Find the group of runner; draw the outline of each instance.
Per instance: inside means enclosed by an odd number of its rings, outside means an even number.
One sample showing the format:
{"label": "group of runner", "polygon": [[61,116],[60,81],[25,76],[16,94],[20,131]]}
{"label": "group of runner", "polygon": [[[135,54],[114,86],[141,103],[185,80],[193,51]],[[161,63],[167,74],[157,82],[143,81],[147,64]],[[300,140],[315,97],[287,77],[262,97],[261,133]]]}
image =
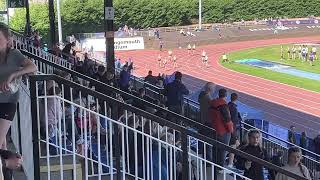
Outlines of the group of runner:
{"label": "group of runner", "polygon": [[[317,56],[317,49],[314,45],[310,50],[307,45],[293,45],[292,47],[288,46],[287,49],[287,59],[290,60],[296,60],[297,58],[301,60],[303,62],[309,62],[311,66],[313,66],[314,61],[318,59]],[[283,46],[281,46],[281,60],[283,60],[285,59],[284,50]]]}
{"label": "group of runner", "polygon": [[[177,60],[177,56],[174,54],[172,50],[168,50],[168,56],[164,57],[161,56],[161,54],[159,54],[157,59],[158,63],[158,67],[167,69],[166,68],[169,63],[172,63],[173,67],[173,68],[177,68],[178,66]],[[210,66],[209,65],[208,63],[209,59],[207,52],[204,50],[202,50],[201,55],[200,64],[201,64],[206,67]],[[188,44],[187,49],[187,54],[188,56],[192,55],[196,55],[196,46],[197,45],[193,44],[194,45]],[[160,47],[160,51],[162,51],[163,50],[161,44]]]}

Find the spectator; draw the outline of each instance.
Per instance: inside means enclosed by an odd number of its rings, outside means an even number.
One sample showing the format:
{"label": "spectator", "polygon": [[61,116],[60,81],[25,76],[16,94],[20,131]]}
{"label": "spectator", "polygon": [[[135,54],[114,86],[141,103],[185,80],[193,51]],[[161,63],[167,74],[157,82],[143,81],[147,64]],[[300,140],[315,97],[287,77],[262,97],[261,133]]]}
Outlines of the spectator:
{"label": "spectator", "polygon": [[[224,89],[220,89],[219,92],[219,98],[215,99],[210,102],[210,116],[212,123],[213,127],[216,131],[217,140],[227,145],[229,145],[230,137],[231,137],[231,133],[233,133],[233,124],[231,120],[231,117],[229,109],[226,100],[227,95],[227,91]],[[223,166],[226,155],[226,154],[225,150],[218,148],[217,151],[217,161],[218,165]]]}
{"label": "spectator", "polygon": [[[291,147],[288,151],[288,161],[287,165],[284,166],[284,169],[288,171],[310,180],[311,180],[310,174],[308,169],[301,163],[302,155],[301,150],[297,147]],[[294,180],[294,179],[285,175],[278,173],[275,179],[278,180]]]}
{"label": "spectator", "polygon": [[240,134],[240,130],[241,116],[239,112],[238,111],[237,105],[236,103],[238,99],[238,95],[236,93],[232,93],[231,96],[231,100],[228,104],[230,112],[232,123],[233,121],[234,128],[233,126],[234,132],[232,135],[233,136],[238,136],[239,138]]}
{"label": "spectator", "polygon": [[[6,136],[9,129],[13,120],[17,108],[17,104],[19,97],[19,91],[20,81],[18,81],[18,78],[24,75],[35,72],[37,68],[32,62],[32,61],[24,57],[19,50],[13,49],[11,47],[11,41],[9,29],[6,25],[0,23],[0,86],[0,145],[0,149],[5,149]],[[0,153],[2,160],[14,162],[14,168],[8,167],[3,169],[16,169],[21,166],[22,161],[21,157],[17,158],[17,157],[5,159],[5,157]]]}
{"label": "spectator", "polygon": [[[282,163],[283,159],[283,151],[277,151],[275,155],[273,156],[271,162],[273,162],[271,163],[280,167],[282,167],[285,165]],[[275,180],[275,179],[277,172],[273,170],[269,170],[269,179],[271,180]]]}
{"label": "spectator", "polygon": [[320,155],[320,132],[315,139],[312,141],[314,141],[315,151],[316,154]]}
{"label": "spectator", "polygon": [[300,142],[300,147],[303,148],[302,153],[304,156],[306,152],[305,153],[305,149],[307,149],[308,145],[308,140],[305,132],[303,132],[301,133]]}
{"label": "spectator", "polygon": [[296,144],[295,130],[295,126],[290,126],[290,129],[288,133],[288,141],[291,143]]}
{"label": "spectator", "polygon": [[52,48],[51,49],[50,48],[48,52],[55,55],[59,57],[61,57],[62,51],[60,49],[58,44],[54,44]]}
{"label": "spectator", "polygon": [[76,43],[74,42],[70,43],[69,43],[63,48],[62,52],[63,58],[68,60],[71,54],[71,51],[74,46],[75,48]]}
{"label": "spectator", "polygon": [[[240,142],[238,137],[237,136],[233,136],[232,138],[231,136],[230,142],[230,146],[236,149],[238,149],[240,145]],[[235,154],[231,153],[229,153],[228,156],[228,166],[229,168],[233,168],[233,167],[235,160]]]}
{"label": "spectator", "polygon": [[152,75],[152,71],[151,70],[147,73],[149,74],[145,77],[145,82],[147,82],[153,85],[156,85],[157,81],[157,78],[156,77]]}
{"label": "spectator", "polygon": [[[253,129],[248,132],[248,145],[242,147],[240,150],[247,153],[252,155],[258,158],[268,160],[266,151],[265,150],[261,148],[261,134],[257,129]],[[238,162],[237,167],[238,168],[242,170],[244,170],[244,176],[255,180],[264,180],[263,166],[255,162],[249,161],[249,160],[237,157]]]}
{"label": "spectator", "polygon": [[211,98],[211,94],[212,94],[215,88],[215,86],[213,83],[209,82],[205,85],[204,90],[205,91],[201,91],[198,98],[198,101],[200,105],[200,121],[201,123],[210,127],[212,127],[212,123],[209,119],[209,111]]}
{"label": "spectator", "polygon": [[35,31],[33,35],[33,43],[34,47],[39,48],[41,44],[40,39],[41,41],[41,38],[38,31]]}
{"label": "spectator", "polygon": [[164,91],[164,94],[167,98],[167,103],[168,109],[175,112],[179,114],[182,114],[183,96],[189,94],[189,91],[182,82],[182,73],[180,72],[176,72],[175,76],[175,80],[167,85]]}
{"label": "spectator", "polygon": [[130,84],[129,86],[129,84],[131,73],[130,74],[133,64],[132,66],[132,62],[129,66],[127,62],[123,67],[122,71],[120,73],[119,85],[121,90],[128,92]]}

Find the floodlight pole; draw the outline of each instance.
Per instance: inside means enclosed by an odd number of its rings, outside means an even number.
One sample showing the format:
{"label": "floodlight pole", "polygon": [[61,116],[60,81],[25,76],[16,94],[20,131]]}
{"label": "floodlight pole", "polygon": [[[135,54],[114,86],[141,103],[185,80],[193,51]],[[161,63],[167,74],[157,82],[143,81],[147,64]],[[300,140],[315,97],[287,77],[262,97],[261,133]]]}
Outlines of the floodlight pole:
{"label": "floodlight pole", "polygon": [[60,0],[57,0],[57,12],[58,26],[58,32],[59,44],[62,44],[63,43],[62,34],[62,29],[61,20],[60,5]]}
{"label": "floodlight pole", "polygon": [[107,72],[109,72],[113,74],[115,74],[115,64],[114,45],[114,15],[113,0],[104,0],[104,26],[106,45],[106,56]]}
{"label": "floodlight pole", "polygon": [[202,28],[202,0],[199,0],[199,30],[203,29]]}
{"label": "floodlight pole", "polygon": [[[25,31],[26,35],[30,36],[31,34],[31,30],[30,19],[30,15],[29,8],[30,10],[29,5],[29,0],[25,0],[26,16],[26,29]],[[9,11],[8,13],[8,20],[9,18]]]}
{"label": "floodlight pole", "polygon": [[49,0],[49,4],[48,2],[49,8],[48,7],[49,11],[49,15],[50,29],[49,36],[50,34],[50,42],[49,46],[52,47],[56,42],[55,26],[55,20],[54,5],[54,0]]}

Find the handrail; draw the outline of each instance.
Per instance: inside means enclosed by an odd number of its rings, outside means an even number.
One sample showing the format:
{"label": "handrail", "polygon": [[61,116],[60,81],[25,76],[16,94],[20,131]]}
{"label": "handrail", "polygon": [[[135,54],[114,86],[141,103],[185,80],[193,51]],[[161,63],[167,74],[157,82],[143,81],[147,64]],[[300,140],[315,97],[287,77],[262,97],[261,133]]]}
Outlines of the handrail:
{"label": "handrail", "polygon": [[[130,111],[147,118],[160,124],[176,130],[182,132],[182,138],[185,137],[191,136],[213,145],[215,145],[248,160],[255,162],[261,165],[293,178],[301,180],[307,180],[307,179],[284,169],[264,160],[258,158],[252,155],[231,147],[211,138],[187,129],[187,128],[165,119],[159,117],[151,113],[147,112],[135,107],[119,101],[111,97],[105,95],[99,92],[94,91],[86,87],[70,81],[56,75],[34,75],[30,77],[30,81],[32,85],[35,85],[37,81],[45,81],[54,80],[60,84],[64,84],[87,94],[110,103],[112,104],[116,104],[129,110]],[[183,159],[185,164],[188,159]],[[183,152],[186,153],[188,152]]]}
{"label": "handrail", "polygon": [[46,60],[38,56],[32,54],[26,51],[22,50],[21,53],[31,58],[33,58],[46,64],[53,67],[68,73],[72,75],[73,76],[81,78],[88,81],[93,84],[102,86],[101,85],[107,90],[120,94],[121,96],[130,98],[141,102],[155,109],[163,112],[167,112],[170,116],[172,116],[177,119],[182,123],[191,127],[195,127],[197,129],[206,129],[212,131],[216,131],[210,127],[204,125],[199,122],[195,121],[191,119],[181,115],[174,112],[161,107],[157,105],[140,98],[109,85],[82,74],[75,71],[56,64],[52,62]]}

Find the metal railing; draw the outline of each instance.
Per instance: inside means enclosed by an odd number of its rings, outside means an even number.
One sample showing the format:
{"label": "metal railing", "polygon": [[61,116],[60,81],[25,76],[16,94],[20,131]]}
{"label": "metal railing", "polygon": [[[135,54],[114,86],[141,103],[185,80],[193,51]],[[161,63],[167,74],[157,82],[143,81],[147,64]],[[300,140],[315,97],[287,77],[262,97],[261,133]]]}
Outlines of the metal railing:
{"label": "metal railing", "polygon": [[[75,83],[54,75],[38,75],[30,77],[31,104],[33,139],[34,151],[35,179],[52,179],[59,176],[61,180],[66,176],[65,170],[69,168],[65,165],[70,157],[71,162],[73,179],[79,179],[77,170],[82,170],[82,179],[88,179],[89,177],[117,179],[125,179],[129,178],[140,179],[177,179],[196,180],[214,179],[248,179],[237,173],[218,165],[207,158],[206,148],[221,148],[249,160],[294,178],[303,180],[305,179],[265,161],[228,146],[208,137],[144,111]],[[83,145],[81,151],[77,148],[79,144]],[[46,84],[51,84],[53,88],[49,88]],[[54,170],[58,174],[52,174]],[[62,90],[60,94],[58,87]]]}
{"label": "metal railing", "polygon": [[[287,159],[288,149],[293,146],[298,146],[294,144],[266,132],[261,129],[257,128],[254,126],[245,122],[245,120],[241,122],[240,127],[241,135],[240,139],[245,139],[246,137],[246,133],[251,129],[258,129],[262,134],[262,147],[264,147],[270,154],[271,155],[275,155],[277,151],[281,151],[284,153],[283,158],[283,163],[287,162]],[[307,149],[300,147],[303,153],[303,162],[313,175],[314,179],[318,179],[320,178],[320,174],[318,173],[317,173],[320,167],[320,161],[319,163],[320,155],[313,152]],[[186,107],[187,116],[190,117],[199,118],[200,114],[199,103],[190,99],[186,98],[185,99],[185,104],[186,102],[185,109]]]}

